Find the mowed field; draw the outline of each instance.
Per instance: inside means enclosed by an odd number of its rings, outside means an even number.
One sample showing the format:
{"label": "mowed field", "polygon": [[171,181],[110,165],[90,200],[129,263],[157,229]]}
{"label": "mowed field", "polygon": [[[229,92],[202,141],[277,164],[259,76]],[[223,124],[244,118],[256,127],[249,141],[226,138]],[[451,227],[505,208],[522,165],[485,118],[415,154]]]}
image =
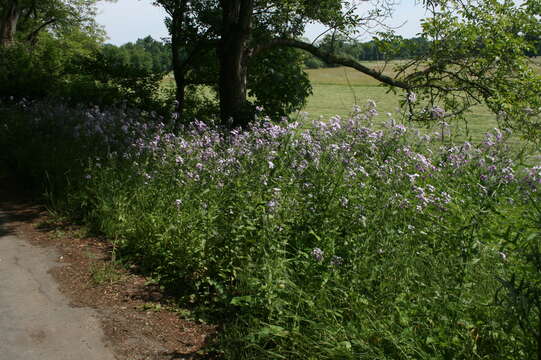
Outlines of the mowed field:
{"label": "mowed field", "polygon": [[[308,113],[308,121],[320,118],[327,119],[336,115],[346,117],[350,115],[354,105],[365,105],[369,99],[376,102],[379,114],[376,118],[376,122],[385,123],[391,115],[397,121],[401,120],[399,102],[404,97],[403,93],[394,94],[376,80],[354,69],[345,67],[336,67],[334,68],[310,69],[306,70],[313,87],[313,95],[308,98],[306,106],[300,111]],[[476,142],[482,141],[486,132],[498,126],[495,115],[483,106],[476,106],[467,116],[467,121],[456,122],[450,121],[452,133],[456,136],[456,140],[470,140]],[[393,76],[397,62],[391,62],[386,65],[382,62],[364,62],[364,65],[381,70],[387,75]],[[174,82],[171,74],[164,78],[162,86],[174,89]],[[541,58],[533,58],[531,64],[541,72]],[[441,130],[435,124],[432,129],[423,130],[427,132]],[[302,117],[298,114],[291,114],[292,117]],[[518,139],[511,141],[518,143]]]}
{"label": "mowed field", "polygon": [[[353,69],[344,67],[313,69],[306,70],[313,86],[313,94],[308,100],[306,105],[302,111],[308,112],[308,119],[315,119],[319,117],[328,118],[335,115],[348,116],[354,105],[365,105],[369,99],[376,102],[379,114],[376,121],[384,122],[389,119],[389,114],[398,120],[400,116],[399,102],[404,94],[394,94],[387,88],[380,85],[378,81]],[[460,138],[476,141],[483,139],[485,132],[497,126],[495,115],[483,106],[477,106],[467,117],[468,121],[467,126],[464,122],[456,123],[451,123],[454,133],[458,134]],[[364,65],[380,68],[384,65],[378,62],[368,62]],[[384,73],[391,75],[393,71],[393,63],[384,68]]]}

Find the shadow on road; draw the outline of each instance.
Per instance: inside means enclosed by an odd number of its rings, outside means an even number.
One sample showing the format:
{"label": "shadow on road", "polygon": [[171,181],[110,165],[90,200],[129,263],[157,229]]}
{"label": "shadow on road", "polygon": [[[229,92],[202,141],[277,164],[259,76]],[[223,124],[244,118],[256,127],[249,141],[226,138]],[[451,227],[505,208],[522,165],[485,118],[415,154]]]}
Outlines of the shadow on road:
{"label": "shadow on road", "polygon": [[32,196],[30,191],[19,183],[14,178],[7,176],[0,176],[0,237],[15,234],[14,230],[13,223],[28,223],[36,219],[43,210],[42,206],[37,205]]}
{"label": "shadow on road", "polygon": [[0,237],[10,235],[13,233],[11,229],[7,227],[6,222],[5,216],[1,215],[0,216]]}

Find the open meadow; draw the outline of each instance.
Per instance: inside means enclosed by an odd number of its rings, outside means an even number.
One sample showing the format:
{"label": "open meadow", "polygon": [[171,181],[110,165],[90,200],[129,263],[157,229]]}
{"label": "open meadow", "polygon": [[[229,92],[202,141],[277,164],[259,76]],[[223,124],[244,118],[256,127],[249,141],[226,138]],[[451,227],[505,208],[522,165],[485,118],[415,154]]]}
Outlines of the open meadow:
{"label": "open meadow", "polygon": [[[354,69],[346,67],[331,67],[333,68],[306,69],[314,93],[308,97],[305,107],[297,113],[291,114],[292,118],[313,120],[320,118],[326,120],[336,115],[346,118],[350,116],[354,105],[365,106],[368,100],[373,100],[377,105],[378,114],[374,119],[374,123],[384,123],[391,117],[398,121],[403,121],[400,108],[400,100],[404,100],[401,93],[395,94],[381,84],[373,78]],[[483,140],[486,132],[491,130],[498,126],[495,115],[484,106],[475,106],[467,117],[467,122],[451,122],[451,132],[460,140],[470,140],[474,142],[479,142]],[[383,69],[383,73],[390,76],[394,75],[394,69],[398,61],[386,63],[382,62],[363,62],[363,64],[374,68]],[[162,88],[174,89],[174,81],[170,73],[162,82]],[[432,131],[440,131],[437,125],[432,124]],[[206,96],[213,96],[211,91],[205,91]],[[421,124],[410,124],[418,127],[425,126]],[[538,59],[534,63],[538,65]],[[510,142],[516,142],[513,138]]]}
{"label": "open meadow", "polygon": [[[396,119],[400,119],[400,107],[399,103],[403,95],[394,94],[376,80],[351,68],[343,67],[312,69],[307,70],[313,89],[313,95],[309,97],[306,105],[302,111],[307,112],[310,119],[319,117],[328,118],[335,115],[345,117],[350,116],[353,105],[365,105],[369,99],[376,102],[379,115],[375,118],[375,122],[386,122],[389,118],[389,114]],[[450,123],[454,133],[459,134],[460,139],[470,139],[475,142],[482,140],[486,131],[490,130],[497,126],[496,116],[483,106],[476,106],[467,117],[468,121],[467,126],[463,122],[457,123]],[[390,62],[383,72],[391,76],[396,63]],[[380,68],[385,65],[380,62],[366,62],[365,65]]]}

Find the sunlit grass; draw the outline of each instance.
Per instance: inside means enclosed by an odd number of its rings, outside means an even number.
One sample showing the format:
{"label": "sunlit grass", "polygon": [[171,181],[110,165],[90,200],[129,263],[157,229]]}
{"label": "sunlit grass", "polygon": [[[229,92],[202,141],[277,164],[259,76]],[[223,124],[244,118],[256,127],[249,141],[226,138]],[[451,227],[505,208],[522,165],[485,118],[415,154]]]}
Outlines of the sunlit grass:
{"label": "sunlit grass", "polygon": [[[400,107],[399,103],[403,95],[399,93],[395,94],[386,87],[380,85],[378,81],[353,69],[344,67],[335,68],[311,69],[307,71],[313,86],[313,95],[309,97],[306,105],[303,110],[309,114],[309,118],[313,119],[319,117],[328,118],[335,115],[348,116],[351,112],[353,105],[365,105],[368,99],[376,101],[379,114],[375,121],[386,121],[390,115],[397,117]],[[479,141],[483,138],[486,131],[498,126],[495,115],[483,106],[476,106],[467,117],[467,122],[457,122],[451,123],[455,133],[460,134],[460,139],[470,139],[474,141]],[[385,65],[380,62],[371,62],[366,65],[380,68]],[[388,64],[385,71],[389,76],[392,72],[394,65]]]}
{"label": "sunlit grass", "polygon": [[[332,67],[334,68],[310,69],[305,71],[309,74],[310,79],[313,84],[343,85],[364,86],[379,86],[380,82],[373,78],[352,68],[346,67]],[[390,76],[394,75],[396,66],[402,63],[404,61],[396,61],[387,63],[380,61],[372,61],[370,62],[363,62],[363,64],[371,68],[373,68],[383,72],[383,74]]]}
{"label": "sunlit grass", "polygon": [[[337,115],[344,117],[350,116],[353,105],[364,105],[369,100],[375,100],[379,114],[375,120],[384,122],[391,116],[399,118],[400,107],[399,103],[404,95],[400,93],[395,94],[386,87],[382,86],[380,82],[367,75],[349,67],[336,67],[332,68],[312,69],[306,70],[313,87],[313,95],[308,98],[306,106],[301,110],[308,113],[308,119],[327,118]],[[458,135],[458,139],[471,140],[477,142],[482,140],[486,132],[498,126],[495,115],[487,108],[483,106],[475,106],[467,117],[467,121],[451,122],[453,133]],[[387,63],[380,61],[364,62],[364,64],[370,67],[382,70],[385,75],[393,76],[398,61]],[[174,81],[173,74],[168,74],[161,83],[165,88],[174,89]],[[540,60],[533,59],[533,65],[538,66]]]}

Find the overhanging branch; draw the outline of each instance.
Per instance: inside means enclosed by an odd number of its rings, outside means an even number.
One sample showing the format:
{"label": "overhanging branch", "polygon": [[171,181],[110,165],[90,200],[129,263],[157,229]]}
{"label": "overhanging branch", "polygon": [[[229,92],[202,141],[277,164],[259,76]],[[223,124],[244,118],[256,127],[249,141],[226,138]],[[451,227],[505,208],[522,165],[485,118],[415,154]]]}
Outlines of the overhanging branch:
{"label": "overhanging branch", "polygon": [[49,25],[57,21],[56,17],[48,20],[43,23],[29,34],[27,37],[27,41],[28,41],[33,44],[34,44],[40,31],[42,30]]}
{"label": "overhanging branch", "polygon": [[275,47],[291,47],[301,49],[308,52],[329,64],[340,65],[353,68],[385,84],[408,90],[412,87],[407,83],[387,76],[376,70],[363,65],[359,62],[353,59],[337,55],[332,53],[328,53],[309,43],[293,39],[281,38],[273,39],[252,49],[251,55],[255,55]]}

